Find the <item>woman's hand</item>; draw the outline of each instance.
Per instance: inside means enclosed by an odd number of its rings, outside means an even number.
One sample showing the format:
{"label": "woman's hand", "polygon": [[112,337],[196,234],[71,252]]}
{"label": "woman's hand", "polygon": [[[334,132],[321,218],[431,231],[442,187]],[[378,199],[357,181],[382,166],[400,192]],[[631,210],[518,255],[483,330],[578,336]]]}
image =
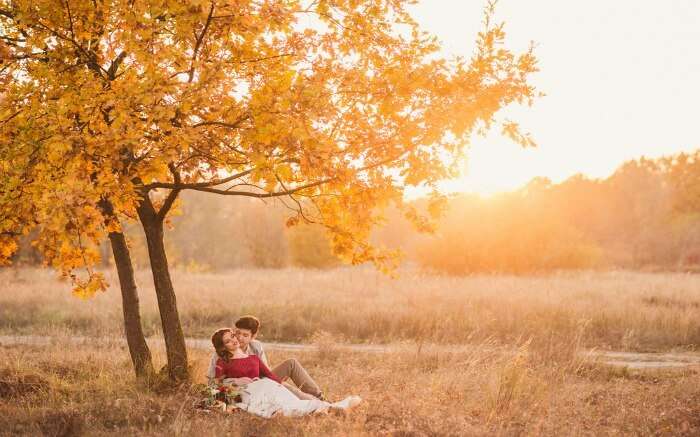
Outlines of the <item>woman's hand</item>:
{"label": "woman's hand", "polygon": [[240,386],[246,385],[253,382],[253,379],[246,377],[243,377],[239,378],[232,378],[233,385]]}

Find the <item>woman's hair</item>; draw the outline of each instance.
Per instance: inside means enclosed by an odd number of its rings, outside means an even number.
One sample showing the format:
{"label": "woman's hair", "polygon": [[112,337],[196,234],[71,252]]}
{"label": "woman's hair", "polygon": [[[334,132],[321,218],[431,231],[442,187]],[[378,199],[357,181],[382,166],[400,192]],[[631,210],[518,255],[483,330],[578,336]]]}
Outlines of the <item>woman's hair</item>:
{"label": "woman's hair", "polygon": [[224,361],[228,361],[232,355],[232,353],[226,349],[223,339],[224,334],[228,332],[233,334],[233,330],[230,328],[221,328],[212,333],[211,340],[214,347],[217,355],[223,359]]}

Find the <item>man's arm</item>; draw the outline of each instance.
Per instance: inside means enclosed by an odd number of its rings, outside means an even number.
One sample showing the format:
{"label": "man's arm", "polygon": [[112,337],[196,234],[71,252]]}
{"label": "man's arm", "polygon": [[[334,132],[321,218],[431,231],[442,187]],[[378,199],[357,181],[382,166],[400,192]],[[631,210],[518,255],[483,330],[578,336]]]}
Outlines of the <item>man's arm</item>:
{"label": "man's arm", "polygon": [[270,366],[262,344],[259,340],[254,340],[250,342],[250,346],[255,355],[259,358],[262,363],[269,368]]}
{"label": "man's arm", "polygon": [[276,375],[258,358],[259,362],[260,360],[259,367],[259,373],[260,375],[273,380],[276,382],[281,384],[282,380]]}

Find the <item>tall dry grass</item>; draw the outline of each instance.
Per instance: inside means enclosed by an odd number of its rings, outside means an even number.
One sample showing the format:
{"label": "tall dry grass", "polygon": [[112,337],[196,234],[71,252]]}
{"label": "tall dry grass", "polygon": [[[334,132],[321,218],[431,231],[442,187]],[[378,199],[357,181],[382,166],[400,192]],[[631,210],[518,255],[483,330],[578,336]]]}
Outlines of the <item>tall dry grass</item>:
{"label": "tall dry grass", "polygon": [[[205,337],[217,327],[231,324],[239,314],[253,313],[262,319],[264,341],[306,341],[320,331],[352,342],[481,343],[486,341],[511,346],[530,341],[530,348],[543,356],[556,358],[564,345],[633,350],[697,349],[700,344],[700,282],[697,275],[666,273],[602,272],[565,273],[548,276],[476,276],[459,278],[428,275],[412,270],[400,271],[397,279],[388,278],[370,269],[341,268],[324,271],[294,269],[280,270],[240,270],[223,273],[189,273],[176,270],[173,275],[183,327],[187,336]],[[39,269],[2,269],[0,273],[0,333],[65,333],[100,336],[121,335],[122,321],[120,297],[115,273],[107,272],[112,287],[87,302],[71,297],[69,284],[56,280],[55,272]],[[144,326],[149,335],[159,334],[159,320],[151,278],[147,272],[137,272]]]}
{"label": "tall dry grass", "polygon": [[[474,435],[697,435],[700,431],[700,381],[696,370],[688,369],[671,373],[632,374],[595,366],[582,368],[543,362],[531,353],[530,345],[522,343],[515,355],[501,354],[488,342],[460,352],[447,352],[427,345],[419,352],[415,347],[381,355],[323,349],[295,354],[332,400],[356,393],[364,399],[360,405],[347,413],[297,418],[260,419],[242,412],[227,414],[197,412],[193,405],[198,398],[197,384],[155,393],[140,389],[135,385],[124,346],[108,342],[79,347],[59,340],[50,346],[0,347],[0,435],[192,435],[293,435],[383,435],[406,436]],[[193,373],[201,379],[210,355],[206,351],[192,351]],[[269,358],[274,363],[291,355],[272,351]],[[163,350],[155,348],[156,363],[164,363]]]}
{"label": "tall dry grass", "polygon": [[[220,325],[230,325],[239,314],[252,313],[262,318],[264,340],[305,340],[319,347],[307,352],[268,351],[272,363],[296,355],[332,399],[358,393],[365,401],[347,414],[264,420],[240,412],[226,415],[200,412],[193,407],[209,356],[208,350],[189,350],[196,383],[159,393],[137,387],[123,338],[120,299],[114,275],[107,272],[113,284],[107,292],[85,302],[70,296],[70,285],[56,280],[53,272],[38,269],[0,270],[0,332],[6,334],[50,334],[56,342],[45,346],[0,346],[0,435],[442,435],[700,435],[700,387],[697,367],[640,373],[584,361],[577,351],[582,347],[631,349],[695,349],[700,342],[700,286],[695,275],[618,272],[604,273],[582,272],[541,277],[481,276],[461,278],[424,275],[415,271],[403,271],[395,281],[368,269],[302,270],[243,270],[220,274],[173,272],[184,329],[188,336],[204,336]],[[137,273],[145,327],[149,335],[160,333],[154,293],[147,272]],[[388,353],[359,353],[336,347],[338,342],[403,342]],[[155,366],[165,364],[163,347],[153,343]],[[85,334],[96,338],[77,345],[66,337]],[[467,343],[472,346],[449,348],[434,346],[434,342]]]}

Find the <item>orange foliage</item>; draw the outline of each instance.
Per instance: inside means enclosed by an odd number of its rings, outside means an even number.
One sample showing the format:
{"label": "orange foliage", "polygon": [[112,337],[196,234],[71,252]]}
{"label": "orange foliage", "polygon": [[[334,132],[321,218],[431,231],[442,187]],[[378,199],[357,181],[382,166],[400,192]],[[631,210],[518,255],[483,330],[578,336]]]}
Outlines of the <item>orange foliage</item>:
{"label": "orange foliage", "polygon": [[[498,111],[515,102],[530,103],[537,94],[528,80],[537,63],[531,51],[516,55],[504,47],[504,25],[492,23],[490,6],[472,59],[442,60],[436,40],[422,32],[406,10],[407,1],[385,0],[261,1],[114,1],[0,0],[0,31],[3,59],[0,81],[4,85],[0,107],[0,228],[3,260],[15,248],[8,241],[38,226],[38,246],[49,263],[75,279],[78,293],[87,294],[104,286],[90,268],[100,260],[96,248],[107,232],[119,232],[121,222],[135,220],[137,208],[161,223],[181,190],[192,190],[224,195],[283,199],[298,214],[297,221],[321,223],[330,233],[334,254],[352,263],[372,262],[385,266],[393,255],[369,244],[370,230],[381,218],[381,209],[392,202],[404,209],[401,199],[406,186],[432,185],[452,173],[444,158],[459,156],[471,135],[491,126]],[[531,144],[509,120],[503,132],[522,143]],[[425,227],[424,219],[408,212],[410,217]],[[87,276],[77,277],[74,272],[87,267]]]}

